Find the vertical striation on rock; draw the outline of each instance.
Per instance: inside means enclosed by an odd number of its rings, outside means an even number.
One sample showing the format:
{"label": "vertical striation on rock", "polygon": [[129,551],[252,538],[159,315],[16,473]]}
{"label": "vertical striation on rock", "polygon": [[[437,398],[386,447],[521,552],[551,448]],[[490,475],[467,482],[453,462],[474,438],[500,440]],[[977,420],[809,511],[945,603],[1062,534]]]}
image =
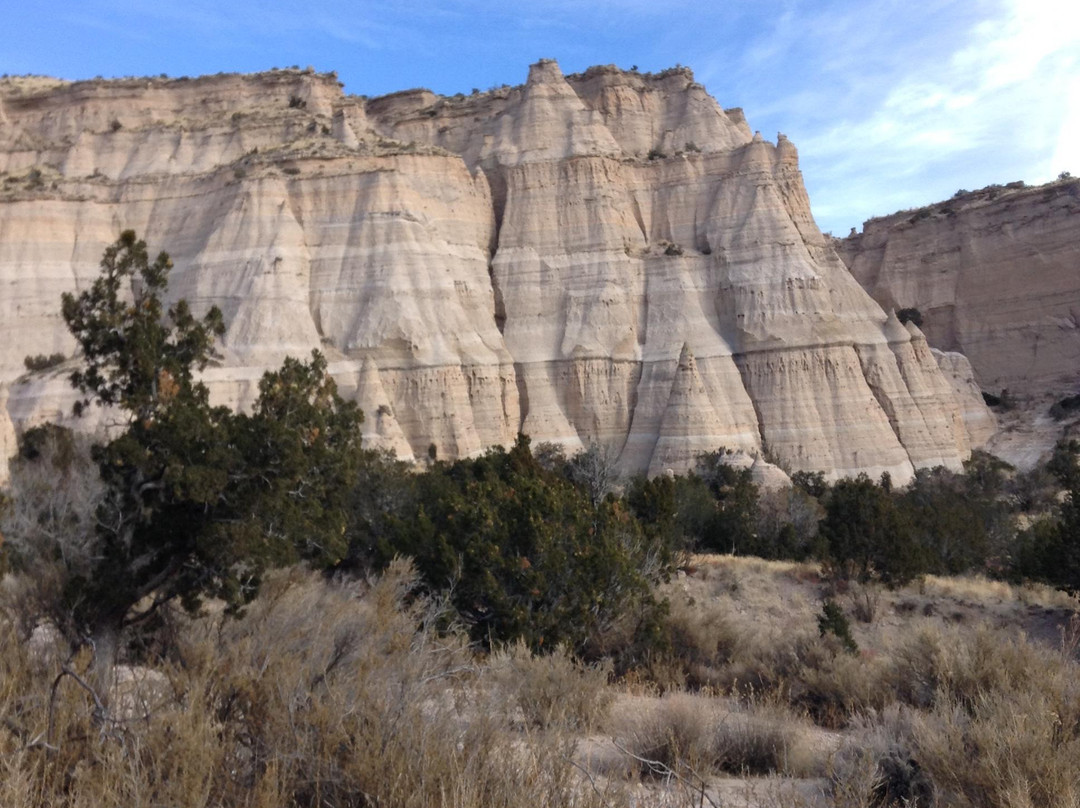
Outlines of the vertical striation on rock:
{"label": "vertical striation on rock", "polygon": [[[365,414],[362,436],[363,445],[367,448],[391,452],[400,459],[410,461],[414,459],[412,450],[394,414],[391,400],[384,387],[375,360],[368,356],[363,361],[354,382],[347,371],[337,371],[339,391],[343,396],[351,394]],[[335,372],[337,368],[331,368],[331,372]]]}
{"label": "vertical striation on rock", "polygon": [[757,434],[740,434],[739,426],[724,418],[731,410],[722,405],[718,407],[706,387],[689,344],[684,344],[678,360],[659,424],[655,430],[656,438],[648,469],[650,475],[660,474],[667,469],[692,469],[699,454],[715,450],[721,446],[738,448],[757,444]]}
{"label": "vertical striation on rock", "polygon": [[997,431],[998,426],[993,415],[986,406],[969,361],[962,354],[955,352],[942,352],[931,348],[931,353],[935,359],[946,381],[952,386],[971,445],[973,449],[983,448]]}
{"label": "vertical striation on rock", "polygon": [[[982,424],[965,388],[945,378],[924,339],[885,314],[853,279],[813,222],[794,146],[781,134],[773,144],[751,133],[739,109],[723,110],[684,67],[649,75],[604,66],[566,77],[553,60],[532,65],[525,85],[448,99],[420,89],[367,100],[343,95],[335,77],[302,71],[197,79],[66,83],[0,79],[0,284],[0,381],[20,391],[5,408],[16,426],[29,424],[64,398],[59,378],[17,382],[25,354],[74,351],[57,313],[59,296],[92,280],[103,248],[128,226],[174,257],[171,295],[187,297],[197,309],[219,305],[228,321],[221,365],[205,372],[214,400],[245,407],[254,397],[259,373],[288,356],[323,349],[341,389],[365,409],[365,442],[406,457],[470,455],[512,441],[517,431],[576,450],[594,442],[617,454],[624,473],[690,469],[697,453],[723,447],[832,475],[890,472],[899,483],[926,464],[957,467],[970,450],[966,424]],[[761,460],[759,477],[777,480],[781,473]]]}
{"label": "vertical striation on rock", "polygon": [[9,476],[8,459],[15,455],[17,448],[17,438],[14,425],[9,415],[7,406],[8,392],[6,386],[0,384],[0,485],[6,484]]}
{"label": "vertical striation on rock", "polygon": [[1018,183],[959,193],[950,201],[866,221],[862,233],[834,242],[837,250],[861,284],[884,307],[919,309],[928,343],[941,351],[960,352],[969,359],[980,388],[996,394],[1005,389],[1020,397],[1049,393],[1075,393],[1080,377],[1080,179],[1066,178],[1035,188]]}

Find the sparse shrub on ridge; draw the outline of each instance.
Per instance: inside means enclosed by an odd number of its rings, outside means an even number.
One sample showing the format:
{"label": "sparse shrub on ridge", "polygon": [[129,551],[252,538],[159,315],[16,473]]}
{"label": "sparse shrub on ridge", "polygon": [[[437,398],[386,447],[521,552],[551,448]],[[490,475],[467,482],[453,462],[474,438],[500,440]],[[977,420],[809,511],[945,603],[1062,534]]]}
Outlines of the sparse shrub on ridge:
{"label": "sparse shrub on ridge", "polygon": [[902,308],[897,311],[897,317],[901,323],[911,322],[916,326],[921,328],[923,324],[923,317],[919,309],[911,307]]}

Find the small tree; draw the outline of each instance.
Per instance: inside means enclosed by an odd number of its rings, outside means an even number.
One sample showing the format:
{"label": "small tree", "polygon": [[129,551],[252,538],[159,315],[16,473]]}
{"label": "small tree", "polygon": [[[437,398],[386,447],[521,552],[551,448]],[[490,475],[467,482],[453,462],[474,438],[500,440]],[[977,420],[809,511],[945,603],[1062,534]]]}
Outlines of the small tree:
{"label": "small tree", "polygon": [[63,316],[83,352],[83,367],[72,375],[72,383],[86,396],[77,406],[78,412],[93,403],[112,406],[127,417],[127,431],[94,451],[107,492],[98,514],[99,557],[90,576],[73,578],[67,589],[68,606],[78,629],[113,630],[154,617],[161,605],[178,599],[191,610],[207,595],[222,598],[235,611],[255,595],[263,568],[307,558],[324,564],[340,559],[346,551],[346,497],[359,456],[361,412],[339,398],[321,355],[314,351],[308,364],[289,358],[278,372],[265,374],[252,415],[236,415],[226,408],[210,406],[208,389],[193,376],[210,360],[215,338],[223,332],[222,316],[215,307],[199,320],[182,299],[165,312],[162,301],[171,262],[164,252],[151,264],[144,243],[128,230],[104,254],[101,276],[82,295],[64,295]]}
{"label": "small tree", "polygon": [[71,383],[87,397],[77,404],[76,411],[81,412],[91,401],[117,407],[127,414],[131,423],[152,423],[156,416],[176,402],[206,402],[206,387],[193,381],[193,371],[202,370],[211,358],[214,340],[225,332],[221,311],[213,306],[200,321],[193,316],[186,301],[181,300],[164,315],[162,300],[172,262],[164,251],[151,264],[145,243],[129,230],[105,250],[101,264],[102,272],[89,289],[76,296],[66,292],[62,299],[62,311],[65,322],[81,348],[84,367],[72,373]]}
{"label": "small tree", "polygon": [[864,582],[877,577],[888,584],[901,584],[926,571],[923,555],[913,538],[912,528],[888,487],[874,483],[867,475],[862,475],[837,481],[831,490],[825,507],[826,513],[820,524],[820,532],[826,543],[829,558],[839,575],[855,577]]}
{"label": "small tree", "polygon": [[591,653],[617,633],[621,647],[630,643],[622,629],[639,640],[657,625],[660,609],[649,590],[652,583],[669,569],[671,552],[642,535],[636,519],[621,503],[609,497],[594,505],[588,493],[554,472],[544,469],[530,451],[528,438],[522,435],[509,451],[494,448],[481,457],[437,465],[416,478],[416,509],[396,519],[396,530],[379,542],[377,563],[385,564],[398,553],[412,556],[430,588],[450,590],[451,601],[476,640],[488,644],[522,639],[535,650],[554,649],[564,642],[579,653]]}
{"label": "small tree", "polygon": [[756,531],[758,507],[758,493],[749,468],[738,468],[726,462],[727,455],[734,454],[729,450],[722,448],[715,451],[701,454],[697,458],[695,473],[706,483],[717,504],[716,512],[705,527],[701,543],[702,548],[722,552],[756,555],[762,554]]}
{"label": "small tree", "polygon": [[828,634],[835,635],[845,650],[853,654],[858,653],[858,645],[851,633],[850,622],[839,604],[835,600],[827,599],[823,603],[822,612],[818,615],[817,620],[820,636],[824,637]]}
{"label": "small tree", "polygon": [[567,471],[570,481],[585,490],[594,506],[599,505],[606,495],[613,490],[617,481],[616,458],[615,454],[610,448],[591,441],[587,448],[570,458],[567,464]]}

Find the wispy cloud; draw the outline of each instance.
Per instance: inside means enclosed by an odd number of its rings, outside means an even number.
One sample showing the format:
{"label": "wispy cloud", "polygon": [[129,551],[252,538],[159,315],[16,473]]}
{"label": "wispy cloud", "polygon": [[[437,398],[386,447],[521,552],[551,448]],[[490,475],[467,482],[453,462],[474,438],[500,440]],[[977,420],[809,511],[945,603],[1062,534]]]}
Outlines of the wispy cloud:
{"label": "wispy cloud", "polygon": [[894,208],[926,203],[952,192],[958,183],[971,186],[1012,180],[1045,181],[1067,166],[1059,164],[1077,154],[1068,133],[1076,131],[1078,111],[1077,82],[1080,77],[1080,13],[1072,3],[1013,0],[998,6],[973,25],[952,32],[954,42],[910,64],[902,64],[862,86],[864,106],[838,103],[836,120],[799,140],[815,210],[823,227],[840,229],[861,220],[868,212],[887,213]]}

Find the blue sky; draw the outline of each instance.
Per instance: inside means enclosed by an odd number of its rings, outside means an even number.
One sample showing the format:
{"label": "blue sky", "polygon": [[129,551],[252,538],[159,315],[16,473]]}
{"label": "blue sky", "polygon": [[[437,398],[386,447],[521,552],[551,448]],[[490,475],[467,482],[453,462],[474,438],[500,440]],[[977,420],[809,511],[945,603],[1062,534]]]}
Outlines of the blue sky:
{"label": "blue sky", "polygon": [[35,7],[23,0],[0,0],[6,31],[0,39],[0,72],[47,74],[71,79],[129,75],[191,75],[295,65],[337,70],[349,93],[374,95],[421,85],[446,94],[524,81],[529,62],[556,57],[566,73],[608,63],[654,71],[679,63],[688,66],[724,107],[743,106],[750,124],[771,140],[781,130],[797,144],[817,224],[841,236],[868,217],[947,198],[957,190],[1013,181],[1044,182],[1067,170],[1080,175],[1080,1],[1060,0],[731,0],[706,3],[683,0],[534,0],[525,4],[487,0],[274,0],[44,0]]}

